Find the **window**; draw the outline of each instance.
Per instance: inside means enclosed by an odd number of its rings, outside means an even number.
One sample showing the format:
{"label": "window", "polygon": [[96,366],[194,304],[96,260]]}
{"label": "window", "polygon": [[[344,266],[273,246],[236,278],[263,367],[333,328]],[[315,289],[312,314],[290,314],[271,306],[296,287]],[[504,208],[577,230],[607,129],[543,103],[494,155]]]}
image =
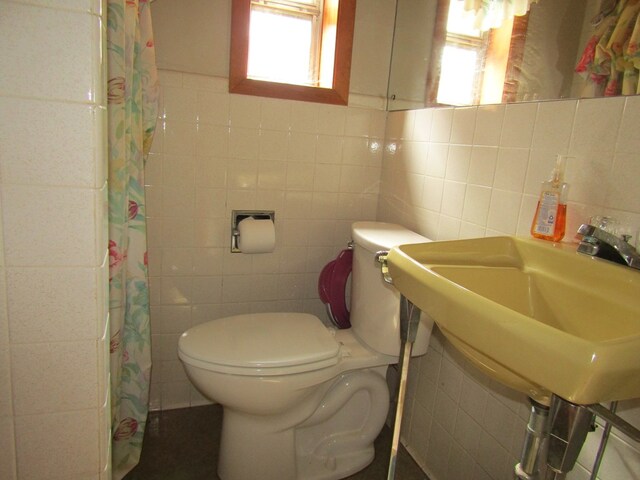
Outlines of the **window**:
{"label": "window", "polygon": [[486,35],[472,26],[472,17],[465,15],[463,2],[450,2],[448,13],[445,44],[442,51],[440,79],[437,96],[438,103],[449,104],[473,104],[478,103],[479,85],[482,79],[482,70],[487,47]]}
{"label": "window", "polygon": [[233,0],[232,5],[231,57],[229,92],[280,98],[347,105],[348,97],[354,20],[355,16],[355,0]]}

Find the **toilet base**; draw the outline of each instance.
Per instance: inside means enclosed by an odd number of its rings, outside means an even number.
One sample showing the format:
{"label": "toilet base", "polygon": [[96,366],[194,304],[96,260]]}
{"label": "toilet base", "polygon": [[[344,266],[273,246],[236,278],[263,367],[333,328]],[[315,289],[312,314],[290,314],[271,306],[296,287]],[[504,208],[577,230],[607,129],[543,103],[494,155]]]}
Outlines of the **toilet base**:
{"label": "toilet base", "polygon": [[224,409],[218,468],[218,475],[223,480],[247,480],[251,479],[274,480],[296,480],[296,471],[294,443],[294,430],[289,428],[283,430],[273,425],[271,417],[263,417],[248,415],[230,410]]}
{"label": "toilet base", "polygon": [[251,415],[225,408],[224,412],[218,471],[221,480],[337,480],[351,475],[364,468],[372,462],[375,454],[373,443],[384,425],[389,405],[389,396],[383,368],[346,372],[310,397],[297,408],[283,415],[269,416]]}
{"label": "toilet base", "polygon": [[362,450],[339,456],[332,456],[323,458],[312,455],[298,458],[298,466],[299,478],[306,480],[338,480],[347,477],[356,473],[368,466],[374,460],[375,454],[373,446],[371,446]]}

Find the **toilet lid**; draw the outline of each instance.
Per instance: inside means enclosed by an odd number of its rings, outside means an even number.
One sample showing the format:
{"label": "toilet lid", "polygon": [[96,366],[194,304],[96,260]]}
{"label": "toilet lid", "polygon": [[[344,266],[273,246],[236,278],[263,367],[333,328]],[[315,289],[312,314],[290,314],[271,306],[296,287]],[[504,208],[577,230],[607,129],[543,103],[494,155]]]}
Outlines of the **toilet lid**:
{"label": "toilet lid", "polygon": [[218,319],[193,327],[182,334],[179,343],[179,350],[182,355],[206,364],[249,369],[265,369],[309,365],[309,367],[317,368],[317,363],[322,363],[322,367],[337,364],[340,347],[333,335],[316,316],[300,313],[261,313],[240,315]]}

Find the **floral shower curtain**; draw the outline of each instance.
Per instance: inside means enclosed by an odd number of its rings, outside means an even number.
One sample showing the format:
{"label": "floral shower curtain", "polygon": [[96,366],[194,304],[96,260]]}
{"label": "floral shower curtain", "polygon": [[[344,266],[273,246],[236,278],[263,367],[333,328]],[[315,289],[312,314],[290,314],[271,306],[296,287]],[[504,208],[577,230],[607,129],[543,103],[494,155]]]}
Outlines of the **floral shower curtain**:
{"label": "floral shower curtain", "polygon": [[592,22],[594,29],[593,33],[588,42],[575,70],[584,76],[586,81],[583,96],[590,97],[640,94],[640,0],[620,0],[616,2],[607,2],[614,6],[609,11],[603,10]]}
{"label": "floral shower curtain", "polygon": [[150,146],[156,121],[158,90],[157,73],[149,7],[147,0],[107,0],[108,117],[109,208],[110,344],[112,439],[112,456],[113,478],[119,480],[139,461],[148,409],[149,380],[151,368],[145,208],[144,191],[144,162]]}

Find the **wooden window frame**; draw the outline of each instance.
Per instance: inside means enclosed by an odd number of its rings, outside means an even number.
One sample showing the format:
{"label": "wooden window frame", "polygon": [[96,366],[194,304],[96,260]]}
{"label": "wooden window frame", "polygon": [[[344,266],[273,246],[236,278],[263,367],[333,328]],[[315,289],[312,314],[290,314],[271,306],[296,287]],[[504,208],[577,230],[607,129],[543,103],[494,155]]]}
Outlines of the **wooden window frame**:
{"label": "wooden window frame", "polygon": [[229,92],[234,93],[284,99],[296,100],[339,105],[347,105],[348,103],[354,24],[355,20],[356,0],[339,0],[333,80],[333,88],[327,88],[297,85],[251,79],[247,77],[247,65],[249,45],[249,29],[251,6],[251,0],[233,0],[232,7]]}

